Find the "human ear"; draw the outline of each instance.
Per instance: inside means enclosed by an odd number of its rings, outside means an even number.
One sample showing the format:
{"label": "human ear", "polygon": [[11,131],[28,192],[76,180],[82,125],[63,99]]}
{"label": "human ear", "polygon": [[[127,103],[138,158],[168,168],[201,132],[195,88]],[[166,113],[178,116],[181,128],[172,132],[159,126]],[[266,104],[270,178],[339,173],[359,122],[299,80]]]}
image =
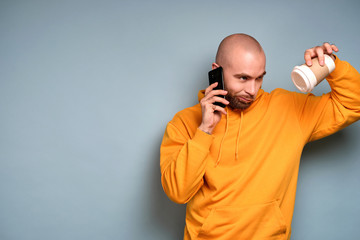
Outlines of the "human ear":
{"label": "human ear", "polygon": [[214,62],[213,64],[212,62],[212,70],[216,69],[217,68],[221,66],[219,65],[218,64]]}

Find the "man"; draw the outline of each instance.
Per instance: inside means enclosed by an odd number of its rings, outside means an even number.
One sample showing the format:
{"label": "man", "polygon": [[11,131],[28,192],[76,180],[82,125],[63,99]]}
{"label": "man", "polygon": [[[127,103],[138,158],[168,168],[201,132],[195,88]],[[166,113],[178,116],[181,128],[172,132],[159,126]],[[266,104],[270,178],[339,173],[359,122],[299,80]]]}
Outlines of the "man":
{"label": "man", "polygon": [[[235,34],[227,37],[221,42],[212,68],[223,67],[225,90],[214,90],[216,83],[209,86],[206,90],[199,93],[199,104],[181,111],[168,123],[161,146],[161,156],[160,163],[163,188],[169,198],[178,203],[187,203],[186,224],[183,239],[290,239],[291,231],[291,222],[293,213],[300,158],[303,148],[306,143],[329,135],[360,119],[360,74],[348,63],[331,54],[338,51],[337,47],[328,43],[306,50],[305,61],[310,66],[314,57],[318,57],[320,64],[324,65],[324,53],[334,57],[336,68],[327,78],[332,91],[321,96],[291,92],[281,89],[276,89],[269,94],[260,88],[265,74],[265,54],[260,44],[252,37],[245,34]],[[220,102],[226,105],[225,109],[213,103]],[[225,99],[215,95],[225,95]]]}

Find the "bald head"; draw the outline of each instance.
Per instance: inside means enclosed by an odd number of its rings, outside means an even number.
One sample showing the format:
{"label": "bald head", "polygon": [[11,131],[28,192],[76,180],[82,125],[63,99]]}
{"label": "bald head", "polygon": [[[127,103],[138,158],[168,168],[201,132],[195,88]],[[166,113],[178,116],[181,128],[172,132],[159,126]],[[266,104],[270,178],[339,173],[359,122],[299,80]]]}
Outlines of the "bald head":
{"label": "bald head", "polygon": [[227,37],[220,43],[216,56],[216,63],[222,66],[228,65],[230,63],[233,56],[231,55],[240,53],[264,54],[264,52],[259,42],[254,38],[246,34],[241,33],[239,34],[234,34]]}

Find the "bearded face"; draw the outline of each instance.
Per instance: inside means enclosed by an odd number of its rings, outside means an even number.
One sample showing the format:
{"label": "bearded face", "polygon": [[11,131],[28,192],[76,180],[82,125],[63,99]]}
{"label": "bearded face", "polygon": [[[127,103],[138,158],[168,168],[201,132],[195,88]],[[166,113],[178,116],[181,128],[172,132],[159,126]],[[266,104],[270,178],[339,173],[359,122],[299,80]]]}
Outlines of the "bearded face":
{"label": "bearded face", "polygon": [[225,97],[229,102],[229,106],[233,109],[243,110],[247,108],[252,104],[255,99],[255,97],[251,96],[237,96],[229,91],[227,89],[228,93]]}

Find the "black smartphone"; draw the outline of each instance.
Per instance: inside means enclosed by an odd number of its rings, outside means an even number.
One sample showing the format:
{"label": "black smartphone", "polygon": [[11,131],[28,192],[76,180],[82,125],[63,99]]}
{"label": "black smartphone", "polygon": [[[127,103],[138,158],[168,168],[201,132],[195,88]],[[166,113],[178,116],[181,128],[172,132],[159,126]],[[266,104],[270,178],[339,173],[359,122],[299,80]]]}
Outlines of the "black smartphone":
{"label": "black smartphone", "polygon": [[[209,85],[214,84],[212,83],[218,82],[218,85],[213,89],[216,90],[224,90],[223,75],[223,71],[222,67],[218,67],[218,68],[212,70],[208,72],[209,80]],[[214,104],[224,108],[225,106],[224,104],[219,102],[215,102]],[[225,96],[223,95],[216,95],[219,97],[225,98]]]}

